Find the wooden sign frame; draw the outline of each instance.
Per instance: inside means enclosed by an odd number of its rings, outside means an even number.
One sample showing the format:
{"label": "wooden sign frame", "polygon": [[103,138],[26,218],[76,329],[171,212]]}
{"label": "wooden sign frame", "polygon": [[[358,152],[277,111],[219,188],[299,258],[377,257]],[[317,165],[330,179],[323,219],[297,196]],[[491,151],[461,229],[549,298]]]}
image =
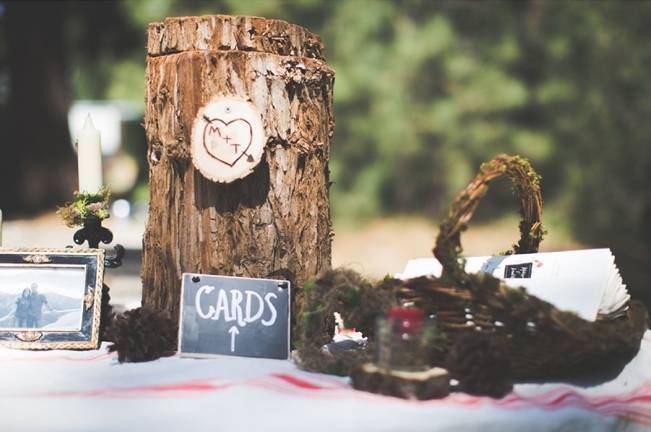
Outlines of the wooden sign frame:
{"label": "wooden sign frame", "polygon": [[[179,324],[177,353],[182,357],[213,358],[221,355],[286,360],[290,358],[291,352],[291,282],[284,280],[240,277],[189,273],[184,273],[182,277],[181,295],[179,311]],[[184,349],[184,336],[188,323],[184,318],[184,314],[188,312],[187,308],[198,307],[195,299],[193,304],[188,305],[186,300],[189,283],[198,284],[207,279],[221,283],[225,285],[230,281],[240,285],[245,282],[250,290],[256,285],[266,285],[267,293],[273,288],[283,292],[282,305],[286,306],[286,349],[283,348],[283,354],[276,353],[270,354],[253,353],[249,350],[241,350],[235,353],[234,338],[244,331],[245,325],[238,328],[237,323],[223,325],[224,328],[230,326],[229,333],[235,328],[236,333],[230,333],[231,344],[229,353],[225,348],[220,347],[221,352],[202,353]],[[216,310],[209,306],[209,313],[214,313],[213,320],[218,320],[219,316]],[[278,317],[285,317],[284,312],[276,312]],[[221,286],[219,290],[224,291],[227,286]],[[215,335],[211,333],[210,337],[211,341]],[[229,310],[236,308],[231,304]],[[202,317],[205,321],[210,318]],[[236,288],[235,286],[231,286],[228,288]],[[242,290],[241,285],[237,289]],[[249,329],[254,326],[250,324]],[[222,339],[226,336],[222,334]]]}

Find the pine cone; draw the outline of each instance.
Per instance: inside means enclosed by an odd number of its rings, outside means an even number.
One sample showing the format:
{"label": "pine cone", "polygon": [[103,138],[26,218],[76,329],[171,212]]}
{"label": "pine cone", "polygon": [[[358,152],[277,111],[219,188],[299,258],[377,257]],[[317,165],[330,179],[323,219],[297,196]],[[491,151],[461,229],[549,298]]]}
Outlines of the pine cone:
{"label": "pine cone", "polygon": [[113,308],[110,302],[110,288],[104,284],[103,286],[101,306],[100,329],[99,333],[101,341],[108,340],[108,336],[107,332],[110,327],[115,315],[113,312]]}
{"label": "pine cone", "polygon": [[506,344],[498,335],[478,332],[473,332],[458,336],[447,357],[447,367],[451,377],[459,381],[461,390],[474,395],[483,395],[500,398],[511,391],[513,384],[510,361]]}
{"label": "pine cone", "polygon": [[130,310],[116,316],[108,330],[107,338],[114,343],[108,348],[110,352],[117,351],[119,362],[141,362],[154,360],[163,357],[173,355],[176,351],[177,329],[175,323],[168,314],[150,309],[146,307],[141,307]]}

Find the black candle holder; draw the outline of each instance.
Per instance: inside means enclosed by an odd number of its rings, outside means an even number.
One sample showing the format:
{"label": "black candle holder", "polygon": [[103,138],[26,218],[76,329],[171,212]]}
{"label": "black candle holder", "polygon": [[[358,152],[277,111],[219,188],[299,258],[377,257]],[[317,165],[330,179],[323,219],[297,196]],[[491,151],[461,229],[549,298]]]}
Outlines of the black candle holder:
{"label": "black candle holder", "polygon": [[[94,215],[89,215],[84,219],[83,228],[76,231],[73,237],[74,242],[79,245],[83,245],[84,242],[88,242],[89,247],[94,249],[99,248],[99,243],[110,244],[113,240],[113,233],[107,228],[102,226],[102,220],[98,217]],[[105,267],[110,268],[117,268],[121,266],[125,253],[125,249],[122,245],[116,244],[113,249],[113,253],[107,255],[105,259]]]}

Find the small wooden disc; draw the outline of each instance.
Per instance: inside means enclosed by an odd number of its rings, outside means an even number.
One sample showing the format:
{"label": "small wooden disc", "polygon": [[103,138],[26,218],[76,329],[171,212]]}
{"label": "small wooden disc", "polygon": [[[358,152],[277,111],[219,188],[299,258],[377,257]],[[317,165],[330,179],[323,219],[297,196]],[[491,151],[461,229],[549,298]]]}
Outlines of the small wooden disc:
{"label": "small wooden disc", "polygon": [[203,176],[215,182],[226,183],[245,177],[250,174],[260,161],[264,150],[266,139],[260,113],[252,104],[242,99],[230,97],[221,97],[212,100],[199,110],[193,124],[191,146],[193,163]]}

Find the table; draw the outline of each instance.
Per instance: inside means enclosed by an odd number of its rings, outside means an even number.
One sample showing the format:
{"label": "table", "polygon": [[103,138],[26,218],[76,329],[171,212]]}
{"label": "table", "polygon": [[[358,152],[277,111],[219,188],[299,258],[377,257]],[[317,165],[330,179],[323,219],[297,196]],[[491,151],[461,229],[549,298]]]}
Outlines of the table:
{"label": "table", "polygon": [[0,349],[0,432],[29,431],[255,431],[443,431],[476,430],[484,432],[497,431],[574,431],[651,430],[651,330],[645,334],[640,352],[613,381],[585,388],[561,383],[516,385],[513,392],[501,400],[458,394],[432,401],[408,401],[356,391],[350,388],[347,379],[301,371],[288,361],[229,357],[199,360],[174,357],[138,364],[119,364],[114,354],[108,353],[105,344],[100,350],[83,352],[61,351],[35,352]]}

